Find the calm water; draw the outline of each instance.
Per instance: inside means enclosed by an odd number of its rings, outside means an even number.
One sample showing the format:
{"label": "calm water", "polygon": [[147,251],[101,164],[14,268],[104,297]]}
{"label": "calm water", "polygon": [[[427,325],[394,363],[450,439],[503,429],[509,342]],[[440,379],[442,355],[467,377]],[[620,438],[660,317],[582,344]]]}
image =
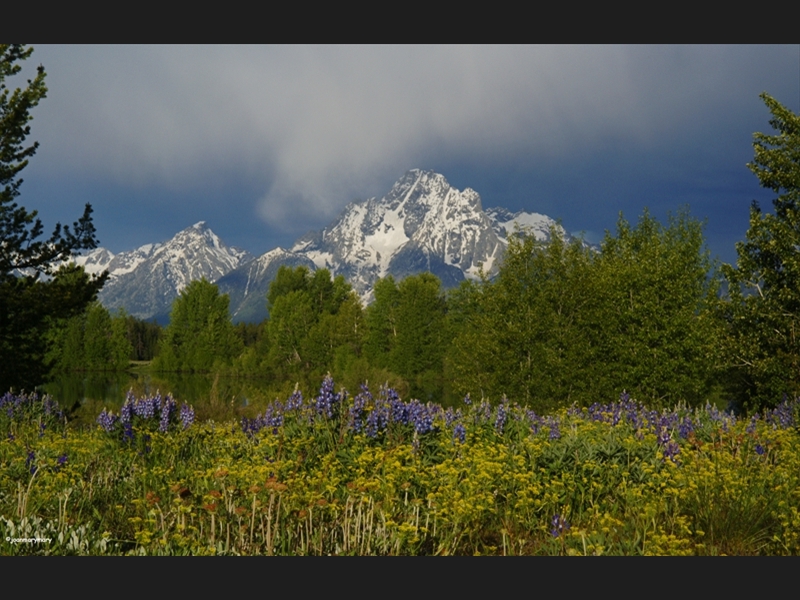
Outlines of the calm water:
{"label": "calm water", "polygon": [[42,391],[48,393],[67,410],[71,420],[83,423],[92,423],[104,407],[118,413],[130,389],[137,397],[159,393],[163,395],[170,394],[179,402],[189,402],[203,417],[223,420],[239,416],[254,398],[262,399],[263,394],[258,391],[266,388],[266,384],[259,385],[257,380],[216,377],[212,375],[194,374],[160,374],[123,372],[119,373],[72,373],[63,375],[42,387]]}
{"label": "calm water", "polygon": [[[276,387],[267,379],[227,377],[204,374],[132,372],[121,373],[103,372],[65,374],[39,389],[49,394],[67,411],[69,420],[78,424],[94,424],[98,415],[105,408],[118,413],[130,389],[136,397],[160,393],[164,395],[171,394],[178,403],[185,402],[193,406],[198,420],[225,421],[245,415],[252,417],[263,410],[270,401],[277,399],[286,400],[292,393],[294,385],[288,381]],[[305,396],[315,395],[318,389],[301,389]],[[449,405],[440,399],[432,398],[444,405]],[[455,400],[460,405],[461,397]],[[403,391],[398,389],[403,397]]]}

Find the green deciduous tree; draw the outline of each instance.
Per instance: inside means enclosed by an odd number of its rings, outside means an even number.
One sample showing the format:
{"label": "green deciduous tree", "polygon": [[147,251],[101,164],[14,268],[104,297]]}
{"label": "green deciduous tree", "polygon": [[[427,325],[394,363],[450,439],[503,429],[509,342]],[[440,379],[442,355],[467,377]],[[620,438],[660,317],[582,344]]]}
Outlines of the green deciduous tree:
{"label": "green deciduous tree", "polygon": [[377,280],[373,288],[374,300],[365,310],[365,323],[364,350],[371,363],[377,367],[390,368],[392,350],[396,343],[397,333],[397,311],[400,300],[400,293],[393,277],[389,274],[387,277]]}
{"label": "green deciduous tree", "polygon": [[51,340],[48,359],[55,371],[59,372],[84,371],[119,371],[128,368],[132,347],[127,337],[126,315],[111,316],[107,309],[97,302],[92,302],[84,312],[78,315],[52,323],[48,334]]}
{"label": "green deciduous tree", "polygon": [[342,275],[332,278],[328,269],[321,269],[312,273],[304,266],[293,268],[283,266],[279,270],[267,296],[270,315],[261,349],[266,350],[266,367],[276,378],[316,382],[325,372],[346,369],[347,365],[360,354],[363,331],[363,313],[360,302]]}
{"label": "green deciduous tree", "polygon": [[375,302],[367,308],[366,315],[365,352],[373,366],[387,369],[406,380],[411,394],[424,400],[433,399],[441,400],[443,384],[443,363],[447,340],[446,303],[439,278],[430,273],[422,273],[405,278],[397,285],[391,276],[379,280],[374,287]]}
{"label": "green deciduous tree", "polygon": [[596,259],[596,291],[599,302],[592,330],[595,334],[592,344],[598,351],[597,364],[603,366],[592,377],[607,396],[623,387],[651,405],[673,405],[680,400],[696,406],[707,401],[714,391],[720,360],[720,325],[714,315],[719,289],[719,280],[704,243],[702,223],[690,217],[687,208],[670,217],[666,226],[659,223],[646,210],[635,229],[620,217],[615,237],[607,233]]}
{"label": "green deciduous tree", "polygon": [[634,228],[620,216],[616,236],[607,232],[599,253],[588,248],[579,240],[565,241],[559,230],[552,228],[550,242],[540,242],[523,233],[512,236],[497,278],[463,295],[460,311],[455,304],[453,313],[463,312],[449,354],[449,368],[456,393],[483,394],[497,400],[503,395],[543,411],[574,402],[586,405],[615,399],[625,389],[649,404],[670,404],[683,400],[696,404],[706,399],[714,384],[719,328],[710,311],[717,292],[703,241],[701,225],[682,211],[663,227],[646,212]]}
{"label": "green deciduous tree", "polygon": [[466,310],[450,350],[450,365],[455,392],[485,395],[497,400],[504,394],[514,400],[543,410],[572,399],[576,390],[583,391],[585,379],[573,377],[581,364],[588,364],[588,357],[581,359],[590,352],[588,324],[594,319],[587,309],[593,294],[591,252],[577,240],[568,244],[558,229],[552,228],[550,243],[544,243],[520,232],[510,237],[503,263],[495,281],[486,281],[466,295]]}
{"label": "green deciduous tree", "polygon": [[773,136],[757,132],[754,136],[754,160],[746,166],[758,177],[762,186],[776,193],[773,203],[774,213],[765,213],[754,200],[750,213],[750,224],[745,241],[737,243],[737,266],[724,265],[723,270],[727,280],[730,302],[723,309],[731,334],[727,350],[730,372],[731,389],[737,402],[747,408],[756,409],[777,404],[785,394],[796,395],[800,393],[800,115],[794,113],[764,92],[761,97],[773,117],[769,122],[776,132]]}
{"label": "green deciduous tree", "polygon": [[43,382],[47,375],[46,357],[48,337],[44,334],[50,320],[70,317],[81,313],[103,285],[106,275],[90,279],[81,268],[74,266],[57,267],[79,250],[95,248],[97,243],[91,217],[91,207],[87,204],[82,217],[69,228],[57,224],[50,238],[42,240],[43,226],[35,211],[29,212],[15,202],[23,180],[18,176],[39,147],[37,142],[26,146],[25,141],[30,132],[31,111],[47,93],[44,68],[39,65],[35,79],[27,81],[27,86],[10,91],[5,80],[21,71],[19,62],[28,58],[33,50],[19,45],[0,45],[0,390],[16,387],[31,388]]}
{"label": "green deciduous tree", "polygon": [[153,363],[153,370],[207,372],[218,366],[230,363],[241,351],[243,346],[232,325],[228,309],[229,301],[228,295],[220,295],[217,287],[204,279],[191,282],[173,303],[169,324],[166,328],[160,342],[159,353]]}

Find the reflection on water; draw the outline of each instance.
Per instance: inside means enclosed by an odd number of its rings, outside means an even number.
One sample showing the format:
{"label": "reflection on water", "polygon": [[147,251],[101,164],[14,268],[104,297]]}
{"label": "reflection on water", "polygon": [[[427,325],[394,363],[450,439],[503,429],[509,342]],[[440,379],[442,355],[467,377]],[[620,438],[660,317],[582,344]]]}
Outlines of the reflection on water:
{"label": "reflection on water", "polygon": [[250,402],[248,398],[258,394],[258,381],[199,374],[169,373],[94,372],[65,374],[40,388],[55,399],[67,410],[71,421],[80,424],[92,424],[104,407],[119,412],[129,390],[137,397],[159,393],[163,395],[170,394],[179,402],[186,402],[195,408],[198,418],[220,420],[225,420],[238,417]]}

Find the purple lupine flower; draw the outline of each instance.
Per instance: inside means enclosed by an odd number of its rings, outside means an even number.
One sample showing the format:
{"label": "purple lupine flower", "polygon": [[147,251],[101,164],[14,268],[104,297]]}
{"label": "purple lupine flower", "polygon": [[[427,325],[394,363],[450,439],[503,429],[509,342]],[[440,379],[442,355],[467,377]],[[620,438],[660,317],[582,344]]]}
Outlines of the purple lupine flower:
{"label": "purple lupine flower", "polygon": [[31,475],[35,475],[38,469],[38,468],[35,464],[35,452],[32,450],[28,451],[26,459],[26,468],[28,468]]}
{"label": "purple lupine flower", "polygon": [[129,392],[128,396],[123,404],[121,408],[120,415],[120,419],[123,424],[129,424],[133,416],[133,412],[135,401],[133,397],[131,392]]}
{"label": "purple lupine flower", "polygon": [[413,422],[413,418],[410,404],[402,401],[394,388],[382,387],[380,396],[388,406],[387,412],[388,422],[406,425]]}
{"label": "purple lupine flower", "polygon": [[454,422],[461,419],[462,415],[460,409],[456,410],[449,406],[444,413],[445,420],[445,424],[448,428],[452,426]]}
{"label": "purple lupine flower", "polygon": [[63,453],[57,457],[57,465],[59,468],[64,466],[67,462],[68,458],[66,453]]}
{"label": "purple lupine flower", "polygon": [[360,433],[363,428],[363,418],[367,405],[374,400],[366,384],[362,384],[360,393],[354,398],[353,403],[348,412],[348,427],[356,433]]}
{"label": "purple lupine flower", "polygon": [[162,433],[167,433],[171,415],[174,413],[177,406],[171,394],[168,394],[166,398],[161,403],[161,416],[159,426],[159,431]]}
{"label": "purple lupine flower", "polygon": [[244,415],[241,419],[240,424],[243,433],[247,435],[252,437],[257,431],[255,423],[256,423],[255,419],[250,419]]}
{"label": "purple lupine flower", "polygon": [[491,405],[488,400],[483,399],[479,407],[479,410],[481,413],[482,420],[487,424],[491,419],[491,414],[492,412]]}
{"label": "purple lupine flower", "polygon": [[160,401],[161,399],[160,394],[154,397],[144,398],[133,401],[133,410],[135,415],[144,419],[150,419],[154,417],[158,409],[160,409]]}
{"label": "purple lupine flower", "polygon": [[683,439],[687,439],[694,430],[695,426],[690,416],[685,416],[681,421],[678,427],[678,432],[679,436]]}
{"label": "purple lupine flower", "polygon": [[463,400],[464,404],[468,406],[471,405],[472,402],[469,393],[467,393]]}
{"label": "purple lupine flower", "polygon": [[180,411],[180,420],[182,424],[184,430],[189,428],[194,422],[195,416],[195,412],[192,406],[185,403],[182,403]]}
{"label": "purple lupine flower", "polygon": [[755,452],[760,456],[764,454],[765,454],[766,450],[761,444],[757,444],[755,447]]}
{"label": "purple lupine flower", "polygon": [[553,416],[551,416],[544,419],[544,424],[549,426],[550,430],[549,435],[549,439],[553,440],[561,438],[560,425],[558,418]]}
{"label": "purple lupine flower", "polygon": [[48,416],[53,415],[60,419],[64,419],[64,413],[59,404],[48,395],[44,398],[43,402],[45,414]]}
{"label": "purple lupine flower", "polygon": [[570,529],[570,525],[565,518],[560,515],[561,514],[555,513],[551,520],[551,528],[550,532],[553,537],[556,538]]}
{"label": "purple lupine flower", "polygon": [[765,421],[773,425],[773,429],[787,429],[793,426],[795,421],[794,416],[794,409],[798,401],[796,400],[790,404],[788,400],[786,398],[774,409],[765,411]]}
{"label": "purple lupine flower", "polygon": [[453,432],[453,441],[458,440],[461,444],[465,443],[466,435],[466,429],[464,425],[460,423],[455,425]]}
{"label": "purple lupine flower", "polygon": [[433,412],[429,405],[422,405],[416,398],[408,404],[408,411],[409,421],[414,424],[415,431],[419,434],[423,434],[431,432],[434,428],[433,423]]}
{"label": "purple lupine flower", "polygon": [[289,411],[299,411],[302,409],[304,400],[303,399],[302,393],[297,387],[288,400],[284,410]]}
{"label": "purple lupine flower", "polygon": [[542,418],[537,415],[533,410],[526,410],[526,417],[530,425],[531,430],[534,435],[538,434],[539,431],[543,423]]}
{"label": "purple lupine flower", "polygon": [[661,426],[659,430],[657,437],[658,444],[661,446],[667,445],[666,444],[671,441],[671,435],[665,426]]}
{"label": "purple lupine flower", "polygon": [[119,418],[115,415],[104,408],[97,419],[97,423],[108,433],[112,432]]}
{"label": "purple lupine flower", "polygon": [[495,421],[494,426],[496,432],[502,436],[504,429],[507,417],[507,413],[508,401],[505,395],[504,395],[501,402],[497,408]]}
{"label": "purple lupine flower", "polygon": [[123,422],[123,441],[129,442],[132,441],[134,436],[132,424],[129,420],[128,422]]}
{"label": "purple lupine flower", "polygon": [[333,408],[338,398],[334,393],[334,382],[329,373],[324,379],[318,397],[317,395],[315,406],[317,414],[329,418],[333,417]]}
{"label": "purple lupine flower", "polygon": [[754,434],[756,430],[756,426],[758,418],[758,417],[759,416],[754,414],[751,418],[749,423],[746,428],[746,432],[749,434]]}
{"label": "purple lupine flower", "polygon": [[672,460],[674,462],[678,462],[676,458],[680,451],[680,447],[678,443],[670,439],[663,447],[664,458]]}
{"label": "purple lupine flower", "polygon": [[284,419],[282,412],[282,405],[278,402],[276,402],[267,407],[263,415],[263,426],[272,428],[272,433],[276,435],[278,434],[279,427],[283,425]]}
{"label": "purple lupine flower", "polygon": [[387,405],[379,400],[379,401],[375,403],[372,410],[367,417],[365,432],[368,437],[375,438],[382,429],[385,429],[388,423],[389,411]]}

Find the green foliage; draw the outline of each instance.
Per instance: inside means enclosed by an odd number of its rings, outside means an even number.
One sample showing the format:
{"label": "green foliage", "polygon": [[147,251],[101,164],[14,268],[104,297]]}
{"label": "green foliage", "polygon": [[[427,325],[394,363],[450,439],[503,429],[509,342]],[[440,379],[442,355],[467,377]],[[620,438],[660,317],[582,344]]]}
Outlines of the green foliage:
{"label": "green foliage", "polygon": [[52,341],[48,355],[48,359],[54,371],[62,373],[73,371],[121,371],[128,367],[132,347],[127,338],[126,316],[120,315],[113,318],[105,308],[97,302],[92,302],[84,312],[69,319],[56,321],[50,328],[48,335]]}
{"label": "green foliage", "polygon": [[242,342],[235,332],[228,311],[229,299],[227,295],[220,295],[217,287],[203,278],[189,284],[174,301],[169,323],[160,341],[159,354],[153,362],[153,370],[207,372],[218,366],[230,363],[242,351]]}
{"label": "green foliage", "polygon": [[705,401],[714,383],[716,361],[714,351],[719,339],[718,327],[709,310],[717,292],[707,252],[703,247],[702,227],[683,210],[664,227],[646,212],[634,229],[620,216],[616,237],[607,233],[598,254],[578,240],[566,242],[558,229],[551,230],[551,240],[547,244],[521,232],[512,237],[496,281],[462,289],[452,310],[458,326],[449,354],[448,366],[457,394],[480,393],[497,400],[503,395],[543,411],[577,401],[588,404],[617,397],[625,388],[657,406],[684,400],[694,405]]}
{"label": "green foliage", "polygon": [[157,350],[160,337],[163,330],[161,326],[155,321],[149,322],[138,319],[131,315],[126,314],[122,308],[119,315],[124,317],[126,328],[126,337],[131,345],[132,351],[129,357],[131,360],[142,361],[150,361],[155,357]]}
{"label": "green foliage", "polygon": [[391,363],[390,355],[397,336],[397,310],[400,300],[400,293],[393,277],[390,275],[384,278],[377,280],[373,288],[375,301],[367,307],[365,314],[365,322],[366,330],[364,340],[364,347],[365,353],[373,364],[380,367],[388,368]]}
{"label": "green foliage", "polygon": [[375,284],[375,302],[367,308],[365,320],[367,329],[364,345],[366,355],[375,367],[387,369],[408,381],[410,394],[425,400],[442,400],[443,390],[443,363],[447,340],[446,303],[439,278],[430,273],[422,273],[403,279],[398,285],[390,275]]}
{"label": "green foliage", "polygon": [[[305,267],[284,267],[280,268],[270,288],[267,298],[270,317],[266,324],[264,337],[256,346],[256,352],[265,357],[260,363],[275,379],[307,382],[318,381],[324,373],[333,370],[343,373],[360,354],[363,332],[363,314],[360,301],[342,276],[332,278],[329,270],[321,269],[312,273]],[[254,363],[254,353],[249,353],[242,359]]]}
{"label": "green foliage", "polygon": [[595,314],[593,347],[598,350],[596,358],[603,367],[593,375],[605,381],[601,388],[607,394],[618,394],[622,386],[653,405],[671,405],[684,400],[693,405],[705,403],[714,387],[720,359],[718,352],[722,333],[713,313],[719,289],[718,279],[704,246],[702,224],[690,217],[687,209],[670,216],[666,227],[661,225],[646,212],[633,230],[621,217],[615,238],[607,233],[596,261],[598,310]]}
{"label": "green foliage", "polygon": [[449,353],[455,390],[462,395],[468,393],[486,395],[497,400],[504,394],[516,401],[534,406],[538,410],[571,401],[575,392],[585,392],[588,383],[580,371],[588,366],[590,324],[594,317],[589,310],[594,292],[592,279],[593,255],[577,240],[567,243],[555,227],[551,232],[551,242],[546,244],[520,232],[510,237],[504,260],[495,282],[483,281],[481,286],[471,289],[465,287],[462,292],[462,310],[454,312],[462,322]]}
{"label": "green foliage", "polygon": [[737,243],[738,258],[736,267],[724,265],[724,273],[728,283],[730,302],[723,310],[731,335],[727,351],[730,373],[731,390],[739,404],[751,409],[778,404],[785,393],[794,396],[800,393],[800,340],[797,333],[800,328],[800,117],[765,93],[760,96],[772,114],[770,124],[778,133],[774,135],[754,134],[754,161],[747,165],[759,179],[761,185],[777,194],[773,201],[774,213],[763,213],[755,200],[750,210],[750,225],[744,242]]}
{"label": "green foliage", "polygon": [[[96,296],[108,275],[90,279],[82,269],[72,265],[55,269],[58,263],[69,258],[78,250],[96,248],[97,242],[91,216],[92,208],[87,204],[82,217],[70,227],[57,224],[48,240],[40,240],[44,228],[35,210],[30,212],[15,203],[22,181],[19,175],[38,148],[37,141],[26,147],[25,141],[30,132],[31,111],[47,93],[44,68],[39,65],[36,77],[25,86],[10,92],[6,85],[6,78],[17,75],[22,68],[18,63],[31,55],[32,49],[17,45],[0,45],[0,241],[0,374],[0,389],[25,387],[31,388],[43,382],[47,376],[46,358],[48,337],[44,335],[48,321],[70,317],[82,312]],[[52,277],[47,281],[41,280],[42,275]]]}

